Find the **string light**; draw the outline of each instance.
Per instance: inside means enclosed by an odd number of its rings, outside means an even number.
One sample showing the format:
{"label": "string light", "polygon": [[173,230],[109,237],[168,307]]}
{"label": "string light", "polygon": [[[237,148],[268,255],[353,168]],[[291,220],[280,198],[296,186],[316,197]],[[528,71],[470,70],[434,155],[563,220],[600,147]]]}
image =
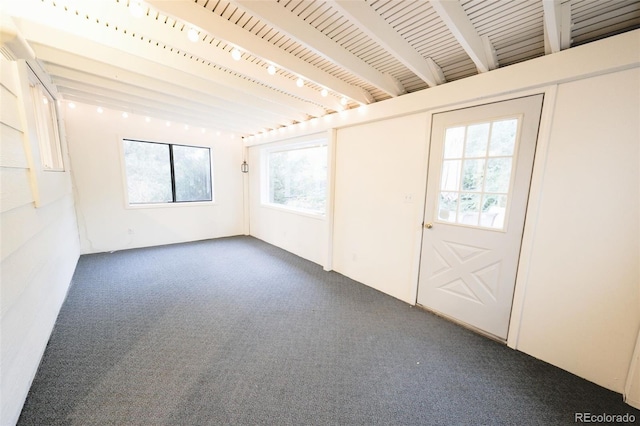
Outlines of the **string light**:
{"label": "string light", "polygon": [[136,18],[141,18],[144,14],[144,10],[141,5],[140,2],[136,1],[130,4],[130,9],[129,9],[132,16]]}
{"label": "string light", "polygon": [[242,53],[239,49],[235,48],[234,48],[231,53],[233,59],[237,61],[241,59]]}
{"label": "string light", "polygon": [[267,69],[268,73],[271,75],[275,75],[276,71],[276,67],[273,65],[269,65]]}
{"label": "string light", "polygon": [[328,95],[328,90],[326,89],[322,89],[321,94],[322,97],[327,97]]}
{"label": "string light", "polygon": [[187,35],[188,39],[193,42],[197,42],[199,39],[199,35],[198,31],[194,28],[192,28],[188,31]]}
{"label": "string light", "polygon": [[304,85],[304,80],[302,78],[298,78],[296,82],[296,85],[299,87],[303,87]]}

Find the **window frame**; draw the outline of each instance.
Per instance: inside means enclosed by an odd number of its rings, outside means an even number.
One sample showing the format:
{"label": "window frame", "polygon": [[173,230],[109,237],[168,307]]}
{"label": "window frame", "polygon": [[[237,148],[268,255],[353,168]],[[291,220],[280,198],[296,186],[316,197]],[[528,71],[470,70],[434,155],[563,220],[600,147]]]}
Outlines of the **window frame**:
{"label": "window frame", "polygon": [[[318,219],[324,220],[328,215],[329,191],[329,145],[326,138],[317,136],[312,139],[299,142],[288,143],[262,148],[260,153],[261,163],[261,174],[260,178],[261,184],[261,206],[287,212]],[[313,148],[315,147],[322,147],[326,148],[326,167],[324,207],[322,211],[289,206],[283,204],[275,203],[270,201],[271,186],[270,173],[270,155],[276,153]]]}
{"label": "window frame", "polygon": [[[38,144],[41,170],[47,172],[66,172],[62,146],[62,141],[60,132],[58,103],[55,96],[32,67],[27,63],[29,96],[31,97],[34,121]],[[43,104],[42,99],[47,98],[46,108]],[[48,127],[48,122],[50,122],[51,128]],[[50,160],[51,164],[47,164]]]}
{"label": "window frame", "polygon": [[[480,157],[474,156],[466,157],[464,150],[466,146],[466,134],[467,130],[465,128],[465,139],[463,142],[463,152],[461,157],[452,159],[461,161],[461,171],[459,187],[455,190],[447,191],[442,189],[442,184],[444,165],[444,161],[451,160],[444,157],[445,153],[444,141],[440,160],[441,164],[440,175],[438,179],[438,199],[434,208],[434,221],[438,223],[495,232],[506,233],[508,230],[508,222],[517,170],[518,158],[520,147],[522,127],[524,118],[523,114],[509,114],[501,116],[497,116],[483,120],[468,121],[452,124],[444,128],[446,135],[446,130],[457,127],[463,127],[467,128],[471,126],[484,123],[488,123],[490,127],[487,144],[486,153],[485,157]],[[504,216],[502,227],[496,227],[481,225],[481,216],[478,217],[478,224],[471,224],[458,222],[457,216],[454,222],[444,220],[439,218],[440,198],[441,194],[446,192],[455,192],[461,197],[464,194],[479,194],[482,201],[485,195],[502,196],[506,196],[506,204],[503,215]],[[486,179],[486,175],[483,175],[483,181],[482,188],[478,191],[463,191],[461,187],[464,173],[464,160],[482,159],[485,161],[496,158],[509,158],[512,160],[508,188],[507,192],[485,191]],[[517,120],[516,129],[514,139],[514,149],[511,156],[500,155],[494,156],[489,156],[488,151],[490,146],[492,127],[494,123],[508,120]],[[457,213],[460,213],[460,198],[457,207]],[[482,206],[480,206],[480,215],[482,215]],[[484,166],[486,172],[486,162]]]}
{"label": "window frame", "polygon": [[[212,147],[201,145],[189,145],[181,143],[143,140],[135,138],[121,137],[119,146],[121,163],[124,198],[126,208],[131,209],[158,208],[166,208],[192,206],[212,205],[215,204],[214,174]],[[128,182],[127,167],[125,155],[125,145],[126,141],[162,145],[168,146],[172,201],[162,202],[154,202],[132,203],[129,198]],[[177,201],[173,148],[175,146],[202,149],[207,149],[209,156],[209,183],[211,190],[211,196],[209,200],[197,200]]]}

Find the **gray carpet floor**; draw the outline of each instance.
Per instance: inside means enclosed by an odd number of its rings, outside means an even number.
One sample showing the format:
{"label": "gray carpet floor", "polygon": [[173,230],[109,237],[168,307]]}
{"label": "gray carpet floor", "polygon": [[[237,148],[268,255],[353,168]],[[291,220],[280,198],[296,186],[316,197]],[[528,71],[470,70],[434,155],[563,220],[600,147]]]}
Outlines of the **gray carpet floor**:
{"label": "gray carpet floor", "polygon": [[235,237],[199,242],[82,256],[19,421],[19,425],[406,425],[573,424],[575,412],[619,414],[631,413],[640,422],[640,412],[623,403],[620,395],[488,339],[333,272],[251,237]]}

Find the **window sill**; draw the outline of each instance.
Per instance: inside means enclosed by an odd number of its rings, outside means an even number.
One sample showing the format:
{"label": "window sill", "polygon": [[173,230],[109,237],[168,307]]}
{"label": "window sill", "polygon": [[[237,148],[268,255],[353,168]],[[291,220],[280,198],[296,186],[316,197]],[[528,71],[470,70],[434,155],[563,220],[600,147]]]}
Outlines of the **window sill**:
{"label": "window sill", "polygon": [[177,208],[188,207],[192,207],[215,206],[218,204],[214,201],[196,201],[192,202],[187,202],[165,203],[134,204],[126,204],[124,208],[130,210],[147,209]]}
{"label": "window sill", "polygon": [[302,216],[314,219],[323,221],[326,219],[326,215],[323,213],[314,213],[309,211],[278,205],[277,204],[261,203],[261,207],[265,208],[295,215]]}

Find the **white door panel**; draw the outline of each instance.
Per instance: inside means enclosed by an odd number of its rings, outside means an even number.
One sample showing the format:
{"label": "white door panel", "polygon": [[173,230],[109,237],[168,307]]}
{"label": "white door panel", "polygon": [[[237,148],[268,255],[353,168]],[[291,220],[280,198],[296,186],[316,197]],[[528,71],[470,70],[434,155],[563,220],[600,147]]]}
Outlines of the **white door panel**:
{"label": "white door panel", "polygon": [[420,274],[417,303],[421,305],[490,334],[500,339],[506,339],[526,209],[543,95],[539,95],[433,115],[432,130]]}

